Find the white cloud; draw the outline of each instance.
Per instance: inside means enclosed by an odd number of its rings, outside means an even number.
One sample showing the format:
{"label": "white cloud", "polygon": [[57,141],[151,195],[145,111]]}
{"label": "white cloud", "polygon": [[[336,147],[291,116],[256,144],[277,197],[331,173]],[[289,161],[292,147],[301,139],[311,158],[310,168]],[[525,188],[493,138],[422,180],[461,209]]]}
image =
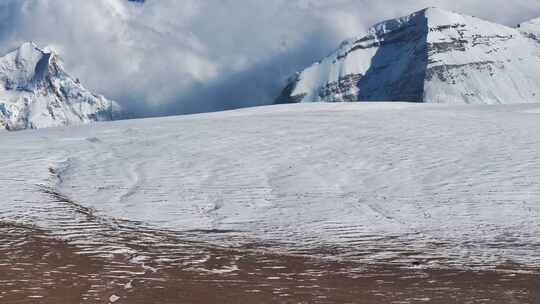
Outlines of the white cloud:
{"label": "white cloud", "polygon": [[143,5],[121,0],[3,0],[0,4],[0,51],[6,51],[23,41],[32,40],[43,46],[49,45],[60,51],[69,71],[92,89],[118,100],[134,112],[152,111],[163,113],[201,111],[269,102],[276,95],[285,77],[329,52],[343,39],[360,34],[373,23],[413,12],[427,6],[437,6],[479,16],[491,20],[513,25],[521,21],[540,15],[540,3],[536,0],[431,0],[378,0],[241,0],[148,0]]}

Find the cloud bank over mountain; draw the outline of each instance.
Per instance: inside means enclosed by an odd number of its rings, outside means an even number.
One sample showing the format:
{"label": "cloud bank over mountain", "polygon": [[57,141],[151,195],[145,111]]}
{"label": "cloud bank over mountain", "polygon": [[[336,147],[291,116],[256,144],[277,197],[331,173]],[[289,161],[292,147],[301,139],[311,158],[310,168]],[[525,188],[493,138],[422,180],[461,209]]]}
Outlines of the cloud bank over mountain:
{"label": "cloud bank over mountain", "polygon": [[0,3],[0,51],[4,53],[28,40],[54,49],[61,54],[67,68],[91,89],[119,102],[122,106],[138,116],[160,115],[209,111],[270,103],[279,93],[288,76],[331,52],[340,41],[349,37],[359,35],[374,23],[410,13],[427,6],[437,6],[513,26],[520,22],[540,16],[540,5],[537,0],[457,0],[449,1],[405,0],[401,1],[339,0],[247,0],[243,1],[223,0],[148,0],[144,1],[110,0],[5,0]]}

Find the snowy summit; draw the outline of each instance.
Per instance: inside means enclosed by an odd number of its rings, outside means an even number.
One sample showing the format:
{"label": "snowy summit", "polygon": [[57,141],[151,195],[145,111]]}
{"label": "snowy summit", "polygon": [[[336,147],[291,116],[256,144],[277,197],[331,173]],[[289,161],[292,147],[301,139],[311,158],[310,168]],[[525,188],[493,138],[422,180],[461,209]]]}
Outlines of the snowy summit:
{"label": "snowy summit", "polygon": [[281,103],[322,101],[327,102],[350,101],[403,101],[437,103],[464,103],[485,104],[537,102],[540,94],[540,19],[525,23],[517,29],[436,8],[428,8],[405,17],[382,22],[370,28],[365,35],[343,42],[337,51],[298,74],[286,87],[276,102]]}
{"label": "snowy summit", "polygon": [[41,49],[33,43],[29,42],[24,44],[15,50],[0,58],[0,129],[15,130],[31,128],[39,128],[80,124],[96,121],[112,120],[118,108],[115,102],[108,100],[102,96],[93,94],[83,87],[78,80],[73,78],[64,71],[58,56],[55,52]]}

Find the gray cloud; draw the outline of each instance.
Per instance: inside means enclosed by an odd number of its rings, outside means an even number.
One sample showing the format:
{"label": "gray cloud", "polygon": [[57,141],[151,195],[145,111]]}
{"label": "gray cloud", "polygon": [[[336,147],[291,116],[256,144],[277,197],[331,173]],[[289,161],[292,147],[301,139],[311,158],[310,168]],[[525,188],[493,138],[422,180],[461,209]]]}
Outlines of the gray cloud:
{"label": "gray cloud", "polygon": [[0,4],[0,51],[4,52],[24,41],[32,40],[43,46],[50,46],[60,52],[69,71],[80,79],[90,88],[120,102],[124,107],[138,115],[156,115],[208,111],[268,103],[276,96],[288,76],[330,52],[345,38],[359,35],[374,23],[410,13],[428,6],[438,6],[513,26],[518,23],[540,15],[540,3],[536,0],[431,0],[274,0],[270,1],[258,0],[148,0],[143,4],[119,0],[3,0]]}

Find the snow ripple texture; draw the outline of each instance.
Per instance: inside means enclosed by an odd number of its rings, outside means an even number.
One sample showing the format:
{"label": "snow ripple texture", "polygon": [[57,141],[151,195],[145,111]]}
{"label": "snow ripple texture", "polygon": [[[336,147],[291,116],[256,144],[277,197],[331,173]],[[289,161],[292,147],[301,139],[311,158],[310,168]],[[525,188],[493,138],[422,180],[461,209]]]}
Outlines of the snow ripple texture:
{"label": "snow ripple texture", "polygon": [[533,105],[461,106],[391,103],[281,105],[209,114],[103,123],[69,129],[57,128],[11,133],[1,132],[0,183],[3,198],[0,202],[0,221],[33,225],[64,233],[68,241],[93,241],[87,232],[104,227],[96,219],[81,238],[74,236],[80,229],[68,230],[89,221],[78,221],[71,215],[75,207],[80,217],[106,218],[132,222],[134,226],[173,231],[176,236],[228,246],[259,246],[278,251],[368,262],[410,263],[418,260],[435,267],[489,267],[510,262],[540,267],[540,202],[539,107]]}

